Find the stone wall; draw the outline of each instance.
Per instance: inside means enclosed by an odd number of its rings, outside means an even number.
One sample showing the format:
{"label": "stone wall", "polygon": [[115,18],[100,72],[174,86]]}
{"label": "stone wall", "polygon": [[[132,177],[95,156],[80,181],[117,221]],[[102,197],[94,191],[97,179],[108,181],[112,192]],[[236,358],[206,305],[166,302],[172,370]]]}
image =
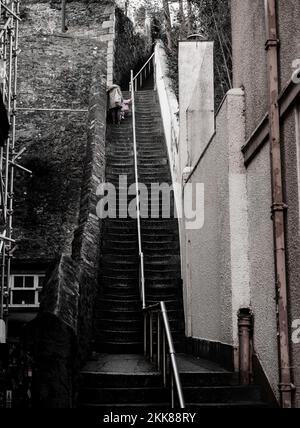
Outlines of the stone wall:
{"label": "stone wall", "polygon": [[40,407],[73,407],[76,401],[77,379],[78,369],[90,353],[92,343],[94,298],[97,292],[101,236],[101,224],[96,213],[97,200],[96,191],[99,184],[105,180],[105,148],[107,103],[106,88],[113,78],[114,57],[118,57],[119,75],[129,76],[130,67],[135,67],[146,46],[141,37],[135,48],[130,47],[136,40],[131,23],[118,12],[119,20],[125,20],[130,31],[124,33],[121,25],[117,25],[116,53],[114,47],[115,27],[113,2],[80,1],[67,2],[67,32],[61,33],[61,14],[59,2],[29,1],[23,4],[20,43],[18,118],[18,148],[26,147],[26,152],[22,159],[22,164],[32,170],[32,177],[18,172],[15,206],[15,235],[21,237],[13,267],[20,269],[51,266],[56,260],[56,267],[49,272],[42,295],[42,303],[38,317],[28,326],[28,340],[34,345],[36,361],[35,389],[38,399],[34,402]]}
{"label": "stone wall", "polygon": [[87,127],[90,89],[95,62],[102,61],[102,70],[99,70],[99,78],[106,75],[108,84],[112,82],[114,73],[118,81],[127,82],[130,74],[130,67],[136,69],[138,62],[142,63],[148,55],[144,39],[134,33],[132,24],[118,9],[115,41],[115,30],[114,5],[109,1],[100,3],[96,1],[72,1],[67,3],[67,32],[61,33],[61,17],[60,2],[29,0],[22,2],[22,22],[20,28],[20,47],[18,84],[17,143],[18,148],[27,147],[26,153],[20,162],[34,173],[30,176],[18,171],[15,199],[15,234],[19,239],[18,249],[15,255],[18,263],[27,263],[46,264],[60,257],[61,253],[70,254],[74,230],[77,226],[80,207],[80,198],[88,131]]}
{"label": "stone wall", "polygon": [[99,78],[102,69],[100,63],[95,71],[91,87],[90,109],[89,114],[87,147],[85,161],[81,198],[81,206],[78,227],[75,232],[72,248],[72,257],[77,263],[79,270],[80,296],[79,302],[78,323],[79,361],[84,361],[91,349],[93,330],[93,319],[94,299],[97,293],[99,264],[100,258],[101,230],[101,224],[97,215],[96,210],[98,199],[96,193],[98,186],[105,181],[105,148],[106,126],[106,78]]}
{"label": "stone wall", "polygon": [[[111,13],[111,4],[75,2],[68,3],[69,31],[63,34],[59,32],[60,12],[55,4],[51,6],[48,2],[27,2],[22,12],[23,19],[20,34],[19,83],[17,143],[18,148],[27,147],[21,163],[32,170],[32,177],[19,172],[17,179],[15,209],[15,235],[21,238],[14,262],[14,267],[50,267],[49,274],[45,283],[39,315],[28,327],[27,339],[33,346],[36,363],[35,380],[35,404],[39,407],[72,407],[76,399],[76,384],[78,369],[90,351],[93,327],[93,300],[97,287],[101,226],[96,214],[96,188],[104,180],[105,164],[107,57],[108,43],[111,38],[103,34],[102,23],[108,22],[107,7]],[[50,269],[56,260],[56,268]]]}
{"label": "stone wall", "polygon": [[105,165],[106,105],[106,78],[98,76],[106,65],[99,63],[95,70],[91,88],[91,92],[87,138],[87,142],[78,226],[74,234],[72,244],[72,257],[63,255],[54,269],[50,271],[46,279],[42,295],[41,307],[38,317],[28,326],[27,341],[33,343],[34,355],[36,363],[34,378],[35,405],[40,408],[57,408],[74,407],[76,403],[78,378],[79,369],[91,351],[93,328],[93,319],[94,299],[97,292],[100,249],[101,225],[96,213],[97,200],[96,191],[99,184],[104,181]]}
{"label": "stone wall", "polygon": [[71,2],[68,6],[68,18],[73,24],[66,34],[59,33],[60,11],[53,9],[48,2],[26,2],[23,6],[23,20],[20,29],[20,46],[18,86],[17,139],[17,146],[27,148],[21,163],[33,171],[32,177],[19,172],[17,179],[15,207],[15,235],[21,238],[16,256],[17,260],[44,261],[54,260],[62,253],[71,254],[71,247],[74,231],[77,226],[80,207],[81,188],[88,133],[88,113],[91,82],[95,64],[101,60],[103,69],[99,71],[99,78],[106,74],[106,65],[107,43],[101,40],[101,19],[107,20],[107,6],[101,7],[96,3]]}

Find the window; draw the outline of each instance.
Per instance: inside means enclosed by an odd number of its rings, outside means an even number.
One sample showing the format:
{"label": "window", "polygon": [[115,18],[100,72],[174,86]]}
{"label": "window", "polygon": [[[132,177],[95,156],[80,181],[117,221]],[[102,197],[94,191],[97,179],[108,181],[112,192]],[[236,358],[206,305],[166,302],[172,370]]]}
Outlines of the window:
{"label": "window", "polygon": [[38,307],[40,300],[40,293],[42,289],[43,282],[45,275],[16,274],[11,276],[10,291],[10,306],[15,307]]}

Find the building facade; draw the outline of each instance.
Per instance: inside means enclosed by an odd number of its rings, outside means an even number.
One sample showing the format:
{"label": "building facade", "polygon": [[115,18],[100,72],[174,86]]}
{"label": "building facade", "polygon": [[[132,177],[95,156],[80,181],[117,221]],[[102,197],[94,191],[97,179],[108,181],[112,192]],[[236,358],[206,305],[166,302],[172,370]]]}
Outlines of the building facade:
{"label": "building facade", "polygon": [[[248,310],[254,320],[251,330],[253,348],[252,375],[264,382],[269,393],[282,403],[286,393],[290,396],[292,405],[300,407],[299,310],[300,299],[299,278],[300,273],[299,188],[299,73],[300,39],[299,29],[300,5],[295,1],[247,1],[233,0],[231,4],[233,57],[233,89],[228,92],[213,121],[213,95],[212,83],[213,79],[212,48],[208,42],[181,42],[179,50],[179,85],[180,133],[177,157],[173,155],[174,173],[184,190],[187,184],[203,183],[205,219],[202,227],[189,231],[182,227],[182,258],[187,336],[197,342],[204,356],[209,354],[219,361],[231,361],[235,367],[239,366],[240,333],[239,324],[241,312]],[[280,118],[278,122],[280,151],[276,155],[280,162],[283,201],[278,208],[275,198],[278,182],[274,183],[279,169],[274,165],[275,144],[274,133],[274,117],[277,110]],[[278,242],[278,211],[284,212],[284,244],[279,248],[274,245]],[[188,61],[191,56],[201,58],[196,64]],[[285,287],[281,280],[284,269],[287,277]],[[283,303],[285,291],[287,295],[287,305]],[[277,255],[285,252],[284,259]]]}

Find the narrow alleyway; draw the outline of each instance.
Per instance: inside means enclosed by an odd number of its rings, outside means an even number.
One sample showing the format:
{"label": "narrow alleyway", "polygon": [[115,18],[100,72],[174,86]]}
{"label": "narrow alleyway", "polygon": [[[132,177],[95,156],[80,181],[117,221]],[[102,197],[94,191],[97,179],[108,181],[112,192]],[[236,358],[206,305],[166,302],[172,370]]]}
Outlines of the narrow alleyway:
{"label": "narrow alleyway", "polygon": [[[143,319],[139,288],[139,268],[137,223],[135,219],[122,218],[122,212],[134,200],[134,196],[129,196],[127,202],[125,197],[117,199],[117,218],[104,220],[100,284],[95,314],[95,354],[82,371],[79,407],[134,408],[138,407],[159,409],[170,407],[170,392],[163,387],[161,375],[151,363],[147,361],[143,355]],[[217,365],[185,354],[184,322],[178,225],[178,221],[174,216],[174,200],[172,196],[171,206],[173,210],[171,218],[165,218],[165,208],[160,197],[154,200],[148,199],[149,214],[152,207],[159,207],[159,218],[144,218],[141,222],[142,242],[144,254],[147,306],[165,300],[176,350],[178,354],[178,363],[184,394],[188,407],[257,407],[264,406],[260,388],[256,386],[247,387],[239,386],[238,375],[223,369]],[[170,171],[163,133],[159,105],[156,92],[152,90],[136,92],[136,111],[139,181],[147,186],[149,192],[152,183],[171,183]],[[108,131],[106,149],[107,155],[106,180],[120,190],[120,176],[126,176],[127,182],[125,190],[135,182],[131,118],[127,118],[119,127],[112,124]],[[124,97],[131,96],[125,92]]]}
{"label": "narrow alleyway", "polygon": [[[123,219],[121,210],[127,210],[126,195],[117,200],[117,219],[105,219],[103,231],[102,265],[98,301],[95,314],[95,347],[97,351],[117,353],[142,352],[143,337],[141,305],[139,291],[138,241],[136,220],[128,217]],[[156,207],[160,206],[159,219],[142,219],[142,238],[145,261],[146,289],[147,304],[151,305],[162,300],[167,302],[172,329],[179,344],[183,336],[183,308],[181,282],[178,223],[173,214],[171,219],[164,219],[160,195],[159,199],[153,200],[149,197],[149,213],[151,213],[151,204]],[[158,101],[154,91],[137,92],[137,127],[139,178],[140,182],[146,185],[150,195],[151,183],[172,183],[163,138]],[[107,143],[106,181],[114,185],[119,194],[119,176],[126,176],[127,182],[126,191],[134,182],[134,166],[131,118],[126,118],[120,127],[111,126],[108,132]],[[134,200],[135,196],[128,196],[128,205]],[[130,95],[125,93],[125,97]]]}

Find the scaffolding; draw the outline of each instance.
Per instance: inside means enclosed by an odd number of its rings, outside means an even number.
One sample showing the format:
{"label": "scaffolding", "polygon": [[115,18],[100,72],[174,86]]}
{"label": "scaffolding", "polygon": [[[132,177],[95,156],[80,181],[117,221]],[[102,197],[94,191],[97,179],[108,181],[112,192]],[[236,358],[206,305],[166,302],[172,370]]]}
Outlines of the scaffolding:
{"label": "scaffolding", "polygon": [[7,332],[7,324],[9,304],[11,266],[11,260],[16,247],[16,242],[13,236],[13,209],[15,168],[19,168],[28,172],[30,172],[18,164],[18,160],[24,152],[25,148],[16,153],[16,112],[17,90],[17,80],[18,58],[19,51],[18,42],[20,15],[20,7],[19,0],[0,0],[0,86],[1,94],[6,112],[9,125],[9,133],[0,148],[0,264],[1,268],[0,277],[0,343],[5,343]]}

